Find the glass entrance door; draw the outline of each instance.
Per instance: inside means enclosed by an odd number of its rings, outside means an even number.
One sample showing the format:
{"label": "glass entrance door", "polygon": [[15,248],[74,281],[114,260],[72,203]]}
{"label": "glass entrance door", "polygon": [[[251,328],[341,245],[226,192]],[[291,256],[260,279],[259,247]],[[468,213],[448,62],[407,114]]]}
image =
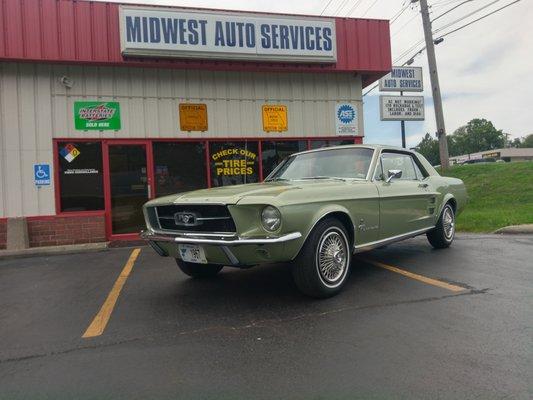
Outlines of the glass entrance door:
{"label": "glass entrance door", "polygon": [[139,233],[144,227],[144,222],[142,210],[142,205],[150,198],[150,182],[149,178],[146,145],[144,144],[110,144],[108,147],[110,198],[110,208],[111,230],[112,235],[125,234],[132,234]]}

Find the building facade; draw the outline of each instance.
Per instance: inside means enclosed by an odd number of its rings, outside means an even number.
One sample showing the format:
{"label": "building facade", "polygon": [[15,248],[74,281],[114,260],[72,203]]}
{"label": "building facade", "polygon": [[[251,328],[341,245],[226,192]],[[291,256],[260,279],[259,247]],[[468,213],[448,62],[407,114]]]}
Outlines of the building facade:
{"label": "building facade", "polygon": [[[362,142],[364,136],[362,90],[391,69],[389,21],[241,13],[225,11],[136,7],[101,2],[58,0],[25,1],[7,0],[0,3],[0,247],[5,247],[7,218],[26,217],[30,247],[135,238],[142,225],[141,205],[150,198],[200,188],[262,181],[282,158],[294,152],[317,147]],[[208,46],[212,35],[214,46]]]}

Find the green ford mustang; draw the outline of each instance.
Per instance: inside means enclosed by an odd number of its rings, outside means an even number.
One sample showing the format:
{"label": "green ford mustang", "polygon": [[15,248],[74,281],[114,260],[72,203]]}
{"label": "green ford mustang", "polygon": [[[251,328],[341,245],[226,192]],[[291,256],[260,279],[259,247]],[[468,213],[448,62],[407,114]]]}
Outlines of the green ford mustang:
{"label": "green ford mustang", "polygon": [[301,292],[314,297],[326,297],[339,293],[349,274],[353,254],[426,233],[431,245],[436,248],[447,248],[453,242],[455,231],[455,217],[464,208],[467,198],[465,187],[462,180],[440,176],[424,157],[417,153],[392,147],[367,145],[351,145],[307,151],[295,154],[284,160],[262,183],[220,187],[189,192],[155,199],[145,204],[144,211],[147,229],[140,234],[161,255],[175,258],[180,269],[189,276],[201,278],[215,276],[225,265],[244,268],[267,263],[291,262],[295,281]]}

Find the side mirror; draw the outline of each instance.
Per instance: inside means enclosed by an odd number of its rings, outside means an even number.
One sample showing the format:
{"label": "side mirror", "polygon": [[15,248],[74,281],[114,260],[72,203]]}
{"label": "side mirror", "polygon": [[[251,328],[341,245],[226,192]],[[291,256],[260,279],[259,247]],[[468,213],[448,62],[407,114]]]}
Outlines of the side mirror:
{"label": "side mirror", "polygon": [[402,174],[402,170],[388,170],[388,178],[386,179],[386,183],[390,183],[392,179],[401,178]]}

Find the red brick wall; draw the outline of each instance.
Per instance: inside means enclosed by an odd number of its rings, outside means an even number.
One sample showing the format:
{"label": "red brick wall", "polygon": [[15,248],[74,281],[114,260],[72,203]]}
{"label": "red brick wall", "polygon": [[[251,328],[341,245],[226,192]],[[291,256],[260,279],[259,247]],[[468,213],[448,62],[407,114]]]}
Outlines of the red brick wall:
{"label": "red brick wall", "polygon": [[4,218],[0,218],[0,249],[4,249],[6,248],[7,234],[7,219]]}
{"label": "red brick wall", "polygon": [[50,246],[89,243],[102,242],[106,241],[105,226],[105,216],[97,214],[89,216],[61,216],[29,217],[27,220],[30,247]]}

